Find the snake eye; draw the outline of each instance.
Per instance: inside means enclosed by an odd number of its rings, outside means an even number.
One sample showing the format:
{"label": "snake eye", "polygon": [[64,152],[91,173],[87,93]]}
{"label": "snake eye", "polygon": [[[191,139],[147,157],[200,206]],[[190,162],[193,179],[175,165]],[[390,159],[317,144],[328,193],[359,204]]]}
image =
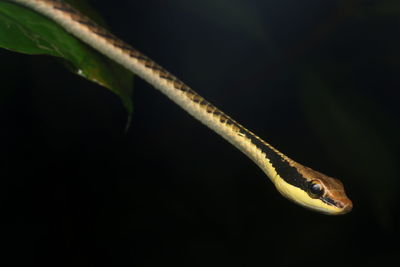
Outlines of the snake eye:
{"label": "snake eye", "polygon": [[309,183],[308,194],[313,198],[318,198],[322,196],[324,192],[324,189],[322,185],[319,181],[314,180]]}

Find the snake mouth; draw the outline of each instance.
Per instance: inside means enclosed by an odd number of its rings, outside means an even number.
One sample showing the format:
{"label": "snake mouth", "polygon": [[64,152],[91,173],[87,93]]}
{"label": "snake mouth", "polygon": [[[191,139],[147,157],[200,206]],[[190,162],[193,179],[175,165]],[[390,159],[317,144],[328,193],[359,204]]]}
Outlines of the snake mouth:
{"label": "snake mouth", "polygon": [[345,214],[351,211],[353,207],[353,204],[351,200],[349,199],[339,200],[335,200],[329,197],[321,197],[320,199],[325,203],[332,206],[336,207],[340,210],[334,214]]}

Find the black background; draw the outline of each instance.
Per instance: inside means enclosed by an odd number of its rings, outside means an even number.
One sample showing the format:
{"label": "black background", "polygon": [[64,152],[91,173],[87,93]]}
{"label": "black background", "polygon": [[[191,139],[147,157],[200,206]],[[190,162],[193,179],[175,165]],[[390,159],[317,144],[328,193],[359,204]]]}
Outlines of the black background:
{"label": "black background", "polygon": [[116,95],[69,72],[53,58],[17,54],[4,50],[0,51],[1,88],[0,99],[1,182],[0,193],[3,250],[5,266],[285,266],[301,265],[316,266],[367,266],[386,265],[398,259],[399,205],[399,135],[400,5],[398,1],[316,1],[279,0],[261,1],[205,0],[90,1],[92,5],[105,19],[114,33],[158,62],[238,121],[299,162],[342,180],[355,208],[349,215],[335,217],[320,215],[297,206],[280,196],[262,172],[242,154],[140,79],[134,81],[134,111],[129,132],[124,132],[127,115]]}

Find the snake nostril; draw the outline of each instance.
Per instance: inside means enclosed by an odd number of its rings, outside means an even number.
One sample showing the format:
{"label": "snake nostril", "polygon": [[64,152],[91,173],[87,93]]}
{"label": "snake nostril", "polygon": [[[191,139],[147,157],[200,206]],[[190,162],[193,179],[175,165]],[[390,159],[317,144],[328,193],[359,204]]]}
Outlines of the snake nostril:
{"label": "snake nostril", "polygon": [[347,203],[344,203],[343,213],[347,213],[351,211],[353,207],[353,204],[350,199],[349,201],[348,199]]}

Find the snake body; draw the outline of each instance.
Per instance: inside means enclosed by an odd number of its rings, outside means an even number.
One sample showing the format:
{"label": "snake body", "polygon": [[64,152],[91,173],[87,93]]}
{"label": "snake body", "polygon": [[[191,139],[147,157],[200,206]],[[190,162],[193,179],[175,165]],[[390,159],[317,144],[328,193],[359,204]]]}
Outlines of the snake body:
{"label": "snake body", "polygon": [[60,24],[63,28],[87,44],[126,68],[149,83],[197,119],[217,133],[245,154],[263,170],[283,196],[307,208],[327,214],[343,214],[349,212],[352,208],[352,202],[348,198],[340,181],[313,170],[298,163],[283,154],[206,100],[188,86],[148,57],[121,40],[63,1],[59,0],[6,0],[8,1],[28,7]]}

